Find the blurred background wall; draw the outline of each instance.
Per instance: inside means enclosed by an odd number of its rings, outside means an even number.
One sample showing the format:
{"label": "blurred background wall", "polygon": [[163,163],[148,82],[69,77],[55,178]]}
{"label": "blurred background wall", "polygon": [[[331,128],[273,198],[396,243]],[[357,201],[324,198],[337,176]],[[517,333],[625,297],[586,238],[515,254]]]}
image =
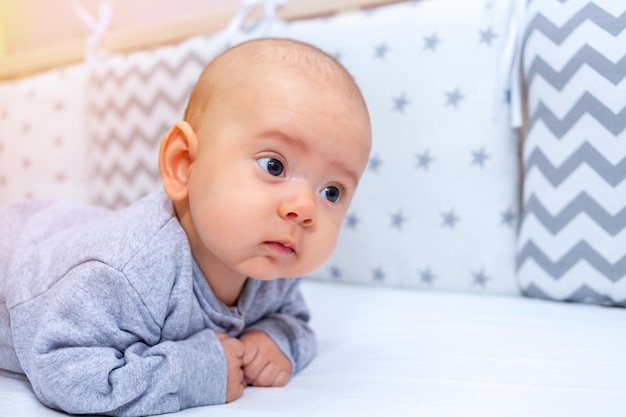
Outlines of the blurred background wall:
{"label": "blurred background wall", "polygon": [[[0,0],[0,55],[5,55],[60,43],[89,36],[90,31],[76,15],[72,7],[72,0]],[[239,0],[111,0],[113,12],[109,30],[115,30],[147,25],[173,19],[189,17],[195,14],[235,7]],[[100,0],[78,0],[81,5],[93,15],[97,15]]]}

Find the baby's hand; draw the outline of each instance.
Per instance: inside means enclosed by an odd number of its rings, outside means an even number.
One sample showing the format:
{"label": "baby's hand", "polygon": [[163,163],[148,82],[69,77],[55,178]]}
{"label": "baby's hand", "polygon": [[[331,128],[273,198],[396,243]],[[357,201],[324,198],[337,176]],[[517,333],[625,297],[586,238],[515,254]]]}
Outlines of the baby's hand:
{"label": "baby's hand", "polygon": [[224,333],[218,333],[217,334],[221,342],[227,361],[227,370],[228,374],[227,379],[227,383],[226,402],[234,401],[242,396],[246,383],[244,379],[243,364],[244,346],[241,341],[235,338],[231,338]]}
{"label": "baby's hand", "polygon": [[239,337],[244,346],[243,365],[243,371],[246,382],[254,386],[263,387],[277,387],[284,386],[288,381],[292,370],[292,366],[290,361],[280,350],[270,337],[262,331],[253,330]]}

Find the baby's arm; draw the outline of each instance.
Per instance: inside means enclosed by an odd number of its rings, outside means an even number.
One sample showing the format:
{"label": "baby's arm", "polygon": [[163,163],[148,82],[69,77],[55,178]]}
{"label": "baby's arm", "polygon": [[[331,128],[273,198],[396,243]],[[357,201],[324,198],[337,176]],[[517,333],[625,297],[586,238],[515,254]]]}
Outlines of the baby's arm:
{"label": "baby's arm", "polygon": [[253,385],[260,386],[281,386],[285,384],[294,372],[298,372],[310,362],[315,354],[317,345],[314,333],[308,325],[309,313],[299,289],[299,279],[284,280],[281,284],[285,286],[275,311],[248,327],[240,338],[244,344],[245,352],[243,360],[244,366],[244,375],[247,381]]}
{"label": "baby's arm", "polygon": [[225,403],[227,396],[227,358],[229,354],[214,331],[206,329],[181,340],[162,340],[161,324],[122,274],[99,262],[88,262],[74,269],[47,291],[33,299],[11,307],[13,338],[18,358],[38,397],[48,406],[76,414],[104,414],[124,416],[150,415],[172,412],[195,406]]}

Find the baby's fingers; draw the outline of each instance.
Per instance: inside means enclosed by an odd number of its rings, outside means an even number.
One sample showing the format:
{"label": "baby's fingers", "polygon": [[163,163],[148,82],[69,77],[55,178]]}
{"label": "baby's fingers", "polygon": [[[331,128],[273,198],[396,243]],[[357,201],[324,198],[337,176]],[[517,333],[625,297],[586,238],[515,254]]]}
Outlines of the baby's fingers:
{"label": "baby's fingers", "polygon": [[252,344],[246,344],[245,342],[243,343],[244,349],[244,353],[242,357],[242,362],[243,366],[247,366],[253,362],[257,357],[259,350],[257,346]]}
{"label": "baby's fingers", "polygon": [[243,364],[242,360],[245,350],[243,345],[238,339],[234,338],[227,338],[220,340],[227,360],[228,367],[236,367],[241,368]]}
{"label": "baby's fingers", "polygon": [[243,375],[241,368],[229,374],[227,384],[226,401],[227,403],[235,400],[241,397],[243,394],[246,383],[244,380]]}
{"label": "baby's fingers", "polygon": [[[253,385],[259,387],[279,387],[284,386],[288,382],[289,376],[287,372],[283,370],[271,363],[267,363],[249,382]],[[247,379],[250,379],[247,374]]]}

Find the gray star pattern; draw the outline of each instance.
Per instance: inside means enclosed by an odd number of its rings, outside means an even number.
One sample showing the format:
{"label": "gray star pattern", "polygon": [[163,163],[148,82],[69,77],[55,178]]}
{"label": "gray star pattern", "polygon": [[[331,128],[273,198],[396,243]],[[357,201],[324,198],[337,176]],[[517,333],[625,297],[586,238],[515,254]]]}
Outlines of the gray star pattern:
{"label": "gray star pattern", "polygon": [[382,268],[377,268],[372,271],[373,279],[376,281],[381,282],[385,280],[386,275]]}
{"label": "gray star pattern", "polygon": [[445,106],[453,106],[454,108],[458,108],[459,103],[464,97],[459,88],[457,87],[455,90],[446,92],[446,101]]}
{"label": "gray star pattern", "polygon": [[384,60],[386,56],[389,51],[389,49],[386,43],[382,43],[382,44],[375,46],[375,51],[374,58],[377,59]]}
{"label": "gray star pattern", "polygon": [[483,168],[487,159],[489,159],[489,156],[483,148],[480,149],[475,151],[470,152],[472,153],[472,160],[471,165],[477,165]]}
{"label": "gray star pattern", "polygon": [[427,269],[419,271],[418,274],[420,277],[420,283],[425,284],[431,286],[436,277],[435,276],[429,268],[427,268]]}
{"label": "gray star pattern", "polygon": [[356,229],[360,221],[360,220],[356,215],[356,214],[351,213],[347,215],[345,222],[346,226],[351,229]]}
{"label": "gray star pattern", "polygon": [[472,272],[473,280],[472,285],[476,285],[479,286],[484,289],[489,278],[485,273],[483,269],[479,270],[481,271],[476,272]]}
{"label": "gray star pattern", "polygon": [[428,150],[426,150],[422,153],[417,155],[417,169],[422,168],[426,171],[427,171],[430,165],[434,160],[430,155]]}
{"label": "gray star pattern", "polygon": [[403,215],[401,211],[399,211],[391,215],[391,227],[394,228],[400,229],[401,231],[404,224],[407,220]]}
{"label": "gray star pattern", "polygon": [[453,208],[448,212],[446,212],[442,213],[443,220],[442,227],[448,227],[453,230],[456,224],[460,219],[455,213]]}
{"label": "gray star pattern", "polygon": [[512,209],[509,209],[501,213],[501,224],[505,224],[509,226],[513,226],[516,218],[515,214]]}
{"label": "gray star pattern", "polygon": [[479,44],[485,43],[488,47],[492,45],[492,41],[497,37],[497,35],[490,26],[487,29],[483,30],[479,30],[480,37],[479,42]]}
{"label": "gray star pattern", "polygon": [[436,49],[439,43],[441,43],[441,39],[438,36],[436,32],[435,31],[432,35],[425,37],[424,38],[424,45],[423,49],[426,50],[430,50],[436,53]]}
{"label": "gray star pattern", "polygon": [[368,169],[377,173],[379,168],[382,164],[382,160],[376,155],[372,157],[371,157],[368,163]]}
{"label": "gray star pattern", "polygon": [[512,103],[511,102],[511,91],[510,89],[506,89],[504,92],[504,102],[508,104]]}
{"label": "gray star pattern", "polygon": [[393,98],[394,105],[393,106],[393,110],[398,112],[403,113],[405,108],[408,104],[409,102],[404,93],[399,96]]}

